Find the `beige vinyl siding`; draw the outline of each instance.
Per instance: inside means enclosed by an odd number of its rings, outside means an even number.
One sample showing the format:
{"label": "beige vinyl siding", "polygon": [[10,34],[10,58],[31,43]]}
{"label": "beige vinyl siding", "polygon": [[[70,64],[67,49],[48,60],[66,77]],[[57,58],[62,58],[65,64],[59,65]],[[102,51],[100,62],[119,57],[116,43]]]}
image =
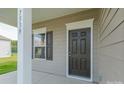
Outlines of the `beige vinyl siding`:
{"label": "beige vinyl siding", "polygon": [[99,78],[99,82],[102,83],[110,83],[108,82],[115,83],[124,83],[124,9],[119,9],[113,8],[115,9],[103,9],[100,11],[106,11],[104,12],[106,13],[100,12],[98,29],[98,54],[99,54],[97,58],[98,58]]}
{"label": "beige vinyl siding", "polygon": [[[94,18],[94,32],[93,30],[94,34],[94,60],[96,60],[96,37],[97,39],[96,35],[97,24],[98,13],[98,9],[92,9],[90,10],[89,10],[73,14],[65,16],[50,20],[33,24],[33,29],[44,27],[47,27],[47,31],[53,31],[53,61],[37,62],[33,62],[33,70],[41,71],[55,74],[60,75],[61,75],[65,76],[66,74],[66,44],[67,40],[66,35],[66,24],[68,23],[84,20]],[[96,68],[96,61],[94,61],[94,76],[95,78],[96,74],[95,72],[97,71]]]}

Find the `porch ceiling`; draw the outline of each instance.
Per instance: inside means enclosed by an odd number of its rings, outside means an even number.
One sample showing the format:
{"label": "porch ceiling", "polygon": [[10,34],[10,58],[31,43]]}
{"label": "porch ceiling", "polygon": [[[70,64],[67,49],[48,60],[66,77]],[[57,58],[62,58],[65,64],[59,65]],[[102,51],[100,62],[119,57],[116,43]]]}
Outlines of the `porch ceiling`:
{"label": "porch ceiling", "polygon": [[[33,8],[32,11],[33,16],[32,17],[32,22],[34,23],[42,21],[48,20],[59,17],[71,14],[82,11],[88,10],[88,8]],[[1,8],[0,11],[0,22],[2,22],[10,25],[17,26],[16,23],[17,25],[17,9],[15,8]]]}

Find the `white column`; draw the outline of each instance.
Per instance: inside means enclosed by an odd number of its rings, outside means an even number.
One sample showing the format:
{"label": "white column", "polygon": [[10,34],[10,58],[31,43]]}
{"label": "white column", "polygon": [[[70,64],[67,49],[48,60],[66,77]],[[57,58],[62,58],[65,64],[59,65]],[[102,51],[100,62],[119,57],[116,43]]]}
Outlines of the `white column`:
{"label": "white column", "polygon": [[18,9],[18,56],[17,71],[17,83],[20,84],[28,84],[32,83],[32,9],[26,8],[20,8],[22,9]]}

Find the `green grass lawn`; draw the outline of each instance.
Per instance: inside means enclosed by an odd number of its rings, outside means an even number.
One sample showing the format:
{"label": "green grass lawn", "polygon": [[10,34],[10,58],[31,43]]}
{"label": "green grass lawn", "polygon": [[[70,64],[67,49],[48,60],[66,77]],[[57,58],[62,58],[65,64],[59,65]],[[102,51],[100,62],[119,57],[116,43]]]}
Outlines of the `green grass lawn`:
{"label": "green grass lawn", "polygon": [[18,56],[14,55],[13,56],[5,58],[0,58],[0,75],[3,74],[13,71],[15,71],[17,68],[17,57]]}

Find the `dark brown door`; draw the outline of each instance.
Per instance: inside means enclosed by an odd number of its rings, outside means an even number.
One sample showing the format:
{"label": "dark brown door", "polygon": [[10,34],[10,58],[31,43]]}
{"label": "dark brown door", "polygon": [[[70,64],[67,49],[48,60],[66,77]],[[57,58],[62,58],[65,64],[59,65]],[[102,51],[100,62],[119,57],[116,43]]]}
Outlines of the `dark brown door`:
{"label": "dark brown door", "polygon": [[90,35],[90,28],[85,28],[81,29],[73,30],[69,31],[69,54],[68,52],[69,56],[68,54],[69,58],[69,74],[72,75],[81,76],[85,77],[90,78],[90,41],[91,43],[90,38],[91,38]]}

